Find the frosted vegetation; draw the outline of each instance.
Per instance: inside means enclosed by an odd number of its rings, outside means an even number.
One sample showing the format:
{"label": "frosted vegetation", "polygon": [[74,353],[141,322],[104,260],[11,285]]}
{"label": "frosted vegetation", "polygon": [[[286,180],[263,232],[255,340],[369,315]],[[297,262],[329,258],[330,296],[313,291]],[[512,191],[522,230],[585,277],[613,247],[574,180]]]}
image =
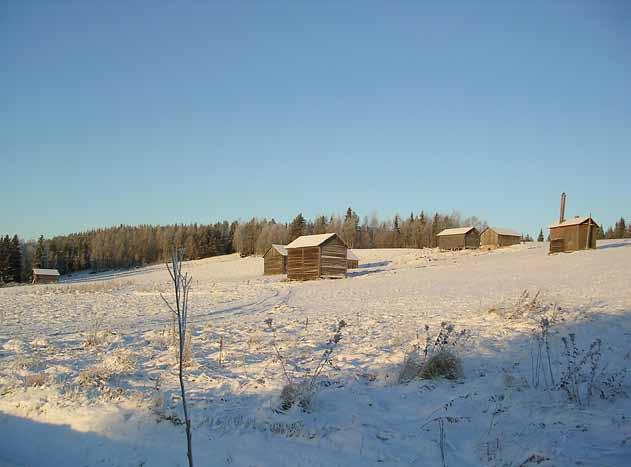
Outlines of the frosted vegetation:
{"label": "frosted vegetation", "polygon": [[160,295],[170,296],[172,286],[165,266],[158,265],[119,274],[77,275],[61,284],[0,288],[0,466],[49,465],[186,466],[186,441],[177,365],[182,354],[196,465],[252,466],[377,465],[523,466],[536,465],[627,465],[631,454],[631,379],[627,373],[631,360],[631,240],[601,241],[597,250],[548,256],[545,243],[529,243],[491,252],[472,251],[441,253],[434,249],[399,249],[355,250],[361,265],[344,279],[299,283],[262,275],[262,259],[237,254],[186,262],[183,269],[192,276],[187,346],[180,350],[173,314],[166,311]]}

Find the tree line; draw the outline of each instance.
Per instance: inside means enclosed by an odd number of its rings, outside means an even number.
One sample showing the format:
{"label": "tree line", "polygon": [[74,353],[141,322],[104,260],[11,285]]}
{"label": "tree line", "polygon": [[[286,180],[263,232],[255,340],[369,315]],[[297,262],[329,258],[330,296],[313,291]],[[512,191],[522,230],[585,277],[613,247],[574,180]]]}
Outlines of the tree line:
{"label": "tree line", "polygon": [[290,223],[279,223],[274,220],[260,219],[254,218],[247,222],[238,225],[233,240],[234,248],[244,256],[264,254],[272,244],[287,244],[302,235],[330,233],[336,232],[350,248],[420,248],[437,246],[436,235],[444,229],[472,225],[480,230],[486,227],[486,223],[475,217],[462,218],[459,213],[443,214],[437,212],[428,216],[423,210],[418,214],[410,213],[409,217],[404,218],[397,214],[392,219],[380,220],[376,213],[362,219],[350,206],[343,217],[335,216],[318,216],[311,220],[306,220],[300,212]]}
{"label": "tree line", "polygon": [[[289,223],[277,222],[273,219],[255,218],[245,222],[227,221],[204,225],[194,224],[119,226],[45,238],[41,236],[37,241],[20,241],[17,235],[0,237],[0,283],[30,281],[33,267],[57,269],[62,274],[88,270],[97,272],[112,269],[129,268],[164,262],[170,257],[170,249],[173,244],[184,247],[186,261],[239,252],[242,256],[263,255],[273,243],[287,244],[302,235],[336,232],[352,248],[413,248],[436,247],[436,234],[444,229],[471,225],[482,231],[488,224],[474,216],[465,218],[458,213],[444,214],[437,212],[429,216],[425,211],[405,217],[398,215],[381,221],[376,213],[362,218],[349,206],[344,215],[318,216],[308,220],[300,213]],[[598,239],[631,238],[631,226],[622,218],[606,230],[600,225],[598,232]],[[543,228],[536,239],[544,241]],[[533,240],[527,234],[523,240]]]}

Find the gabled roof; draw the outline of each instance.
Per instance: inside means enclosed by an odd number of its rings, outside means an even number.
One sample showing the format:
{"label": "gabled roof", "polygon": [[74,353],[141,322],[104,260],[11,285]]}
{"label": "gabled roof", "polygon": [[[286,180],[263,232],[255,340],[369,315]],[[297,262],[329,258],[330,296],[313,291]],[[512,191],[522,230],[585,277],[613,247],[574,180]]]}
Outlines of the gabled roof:
{"label": "gabled roof", "polygon": [[505,228],[493,227],[488,227],[487,230],[489,229],[494,231],[495,232],[499,235],[508,236],[520,237],[521,239],[521,234],[513,230]]}
{"label": "gabled roof", "polygon": [[46,269],[36,268],[34,269],[33,270],[33,274],[37,275],[54,276],[58,276],[60,275],[57,269]]}
{"label": "gabled roof", "polygon": [[359,261],[359,258],[351,251],[353,250],[347,249],[347,260],[354,260]]}
{"label": "gabled roof", "polygon": [[549,226],[549,228],[554,228],[570,226],[579,225],[584,223],[591,219],[591,222],[596,226],[596,222],[590,217],[592,216],[577,216],[575,217],[567,220],[562,223],[556,223]]}
{"label": "gabled roof", "polygon": [[273,248],[280,254],[284,256],[287,256],[287,251],[285,245],[276,244],[272,244],[270,249]]}
{"label": "gabled roof", "polygon": [[474,229],[473,225],[468,227],[455,228],[447,229],[446,229],[437,234],[437,236],[459,235],[465,234]]}
{"label": "gabled roof", "polygon": [[328,234],[306,235],[299,237],[286,246],[286,248],[293,248],[312,247],[319,246],[334,236],[336,236],[336,233],[326,233]]}

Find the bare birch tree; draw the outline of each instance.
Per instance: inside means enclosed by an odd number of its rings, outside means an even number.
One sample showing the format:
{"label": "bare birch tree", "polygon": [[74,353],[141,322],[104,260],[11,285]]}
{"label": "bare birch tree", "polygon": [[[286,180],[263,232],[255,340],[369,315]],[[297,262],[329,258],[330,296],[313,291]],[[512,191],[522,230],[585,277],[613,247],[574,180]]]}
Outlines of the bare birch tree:
{"label": "bare birch tree", "polygon": [[173,306],[161,293],[161,297],[171,312],[174,314],[177,321],[178,341],[179,346],[178,365],[179,379],[186,430],[187,442],[187,454],[189,467],[193,467],[192,443],[191,422],[188,413],[183,375],[183,362],[186,340],[186,331],[188,316],[188,303],[189,293],[192,281],[192,277],[182,271],[182,263],[184,256],[184,249],[180,248],[172,247],[171,256],[171,263],[167,262],[166,265],[173,283],[175,296],[175,303]]}

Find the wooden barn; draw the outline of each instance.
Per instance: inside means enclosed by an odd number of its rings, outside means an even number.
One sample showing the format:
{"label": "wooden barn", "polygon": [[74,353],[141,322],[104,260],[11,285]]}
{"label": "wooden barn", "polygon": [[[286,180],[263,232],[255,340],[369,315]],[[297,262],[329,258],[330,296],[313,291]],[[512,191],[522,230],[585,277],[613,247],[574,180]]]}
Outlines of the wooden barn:
{"label": "wooden barn", "polygon": [[590,216],[585,217],[577,217],[555,224],[549,226],[550,232],[550,246],[549,253],[569,252],[573,251],[589,249],[595,249],[598,225]]}
{"label": "wooden barn", "polygon": [[336,233],[301,236],[286,246],[287,252],[287,277],[291,280],[308,280],[322,278],[336,278],[345,277],[347,269],[347,246]]}
{"label": "wooden barn", "polygon": [[519,244],[521,241],[521,234],[515,231],[506,228],[488,227],[480,235],[480,246],[484,249],[494,249]]}
{"label": "wooden barn", "polygon": [[442,250],[476,249],[480,247],[480,235],[477,229],[473,227],[462,227],[458,228],[446,229],[437,234],[437,239],[438,247]]}
{"label": "wooden barn", "polygon": [[58,282],[60,274],[59,274],[58,270],[54,269],[33,269],[32,278],[32,284],[41,283],[54,283]]}
{"label": "wooden barn", "polygon": [[272,245],[263,256],[264,262],[264,275],[268,275],[287,274],[287,251],[284,245],[272,244]]}
{"label": "wooden barn", "polygon": [[598,225],[591,216],[583,217],[577,216],[569,220],[565,220],[566,193],[562,193],[561,198],[559,222],[549,226],[550,236],[549,254],[553,253],[568,252],[596,248],[596,241]]}
{"label": "wooden barn", "polygon": [[347,252],[347,268],[350,269],[358,268],[359,266],[359,258],[351,251],[353,250],[348,249]]}

